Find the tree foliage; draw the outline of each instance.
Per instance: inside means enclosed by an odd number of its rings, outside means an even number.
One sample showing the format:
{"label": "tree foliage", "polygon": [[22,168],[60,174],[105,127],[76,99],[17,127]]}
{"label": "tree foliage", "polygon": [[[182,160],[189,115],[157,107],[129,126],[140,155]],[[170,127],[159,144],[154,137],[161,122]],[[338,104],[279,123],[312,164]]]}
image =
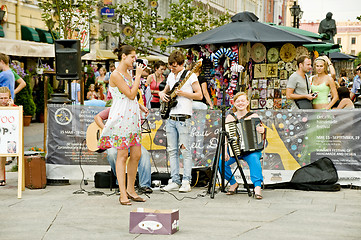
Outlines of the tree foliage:
{"label": "tree foliage", "polygon": [[32,94],[32,90],[30,82],[31,75],[27,75],[22,79],[26,82],[26,86],[17,94],[16,93],[15,104],[19,106],[22,105],[23,107],[23,111],[25,116],[32,116],[34,115],[36,110],[36,106],[34,102]]}
{"label": "tree foliage", "polygon": [[79,29],[83,27],[87,22],[92,23],[96,16],[95,13],[98,1],[96,0],[76,0],[78,1],[70,0],[44,0],[39,2],[38,6],[42,11],[42,19],[46,24],[51,33],[54,34],[53,30],[54,31],[61,33],[64,39],[74,39],[74,35],[79,32]]}
{"label": "tree foliage", "polygon": [[[170,4],[169,16],[163,19],[158,16],[152,16],[151,11],[152,9],[149,5],[148,1],[140,0],[134,0],[127,3],[119,4],[110,8],[114,8],[115,15],[119,17],[109,20],[115,23],[118,22],[122,23],[120,33],[114,32],[109,33],[107,32],[102,33],[101,40],[110,34],[113,36],[118,36],[121,43],[129,44],[135,47],[144,53],[154,46],[159,46],[162,51],[165,51],[168,46],[197,34],[222,25],[230,21],[230,14],[225,14],[218,16],[214,16],[211,12],[209,13],[201,7],[194,4],[194,0],[179,0],[178,2]],[[129,27],[134,31],[128,36],[124,33],[124,29],[129,29]],[[102,18],[101,22],[106,20],[106,18]]]}
{"label": "tree foliage", "polygon": [[119,32],[102,32],[99,40],[104,40],[107,36],[111,35],[115,37],[119,37],[120,42],[131,45],[140,51],[145,53],[148,51],[147,49],[152,47],[153,39],[157,29],[152,27],[153,22],[157,22],[157,17],[151,15],[150,8],[148,5],[148,1],[140,0],[134,0],[126,3],[119,4],[110,6],[109,7],[114,9],[115,17],[111,19],[104,17],[101,18],[100,23],[102,23],[105,21],[109,21],[115,23],[120,23],[120,27]]}
{"label": "tree foliage", "polygon": [[211,12],[209,12],[200,6],[193,4],[196,3],[192,0],[179,0],[179,2],[170,4],[169,17],[165,18],[159,25],[159,29],[163,34],[167,36],[167,41],[162,41],[158,44],[163,51],[165,48],[175,43],[186,39],[195,35],[220,26],[224,25],[230,21],[230,14],[226,13],[218,16],[216,16]]}
{"label": "tree foliage", "polygon": [[356,68],[360,63],[361,65],[361,53],[360,51],[357,55],[357,57],[354,62],[354,67]]}

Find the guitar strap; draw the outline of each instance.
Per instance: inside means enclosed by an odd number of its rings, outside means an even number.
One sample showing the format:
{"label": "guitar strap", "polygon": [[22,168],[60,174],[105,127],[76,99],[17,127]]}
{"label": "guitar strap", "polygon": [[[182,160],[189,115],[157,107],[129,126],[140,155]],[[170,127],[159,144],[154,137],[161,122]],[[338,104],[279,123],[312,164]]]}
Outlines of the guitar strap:
{"label": "guitar strap", "polygon": [[184,70],[179,80],[180,83],[186,76],[188,72],[188,70]]}
{"label": "guitar strap", "polygon": [[[242,119],[248,118],[247,117],[252,115],[254,113],[252,112],[248,112],[246,115],[241,118]],[[234,118],[237,122],[241,119],[238,119],[236,115],[235,116],[234,112],[229,113],[234,117]]]}

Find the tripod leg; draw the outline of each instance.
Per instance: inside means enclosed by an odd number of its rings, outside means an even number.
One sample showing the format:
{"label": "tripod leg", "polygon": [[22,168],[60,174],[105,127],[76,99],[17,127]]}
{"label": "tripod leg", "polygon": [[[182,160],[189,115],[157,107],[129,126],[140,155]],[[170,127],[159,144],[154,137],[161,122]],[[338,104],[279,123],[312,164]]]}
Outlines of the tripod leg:
{"label": "tripod leg", "polygon": [[[217,176],[218,167],[220,156],[220,150],[221,152],[220,146],[222,145],[218,144],[217,148],[216,149],[215,160],[214,158],[213,164],[211,178],[211,180],[208,187],[208,193],[210,193],[210,196],[213,200],[214,196],[215,188]],[[221,133],[218,138],[218,143],[222,142],[221,141],[222,137],[222,133]]]}
{"label": "tripod leg", "polygon": [[[249,196],[252,196],[252,193],[250,191],[249,186],[248,184],[242,168],[239,162],[239,160],[238,156],[235,157],[236,161],[238,170],[239,170],[244,183],[244,187],[245,187],[247,191]],[[231,143],[230,146],[234,154],[235,153],[237,152],[235,150],[232,143],[234,140],[235,139],[230,138],[228,133],[227,132],[226,136],[229,143]]]}
{"label": "tripod leg", "polygon": [[239,160],[237,157],[236,161],[238,170],[239,170],[244,183],[244,187],[245,187],[250,198],[252,195],[252,193],[251,192],[245,176],[242,168],[239,162]]}

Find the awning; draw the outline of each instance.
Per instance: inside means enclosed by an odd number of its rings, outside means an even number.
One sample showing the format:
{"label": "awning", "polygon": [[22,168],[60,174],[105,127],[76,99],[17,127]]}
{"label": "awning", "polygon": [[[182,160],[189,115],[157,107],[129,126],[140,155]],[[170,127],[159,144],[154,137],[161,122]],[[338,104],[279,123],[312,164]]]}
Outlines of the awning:
{"label": "awning", "polygon": [[148,60],[149,62],[156,61],[162,61],[166,63],[168,62],[168,57],[164,56],[149,55],[147,56],[141,56],[138,58],[144,58]]}
{"label": "awning", "polygon": [[11,56],[37,57],[55,57],[55,53],[54,46],[53,44],[41,43],[29,41],[25,41],[5,38],[0,38],[0,52],[3,52]]}
{"label": "awning", "polygon": [[50,32],[39,28],[35,28],[35,29],[37,32],[39,36],[40,40],[40,42],[49,43],[49,44],[53,44],[54,42],[53,38]]}
{"label": "awning", "polygon": [[81,56],[81,60],[94,60],[95,62],[96,58],[96,51],[94,50],[89,51],[91,52],[84,54],[86,55]]}
{"label": "awning", "polygon": [[338,52],[331,52],[330,54],[329,52],[329,57],[333,60],[352,60],[357,59],[357,57],[349,55],[344,53]]}
{"label": "awning", "polygon": [[3,30],[3,28],[0,24],[0,37],[5,37],[5,34]]}
{"label": "awning", "polygon": [[277,25],[273,23],[266,23],[268,24],[281,29],[295,33],[300,35],[317,39],[322,39],[323,36],[320,35],[312,32],[297,28],[286,26],[281,25]]}
{"label": "awning", "polygon": [[29,27],[22,25],[21,26],[21,36],[22,40],[27,40],[31,41],[40,42],[40,39],[38,34],[36,30],[30,27]]}
{"label": "awning", "polygon": [[104,60],[113,59],[115,60],[119,58],[110,50],[105,50],[97,49],[96,52],[96,59],[99,60]]}
{"label": "awning", "polygon": [[341,46],[338,44],[329,43],[325,43],[323,44],[304,44],[303,46],[307,48],[310,51],[316,51],[320,53],[324,53],[336,51],[337,52],[341,51],[339,49]]}

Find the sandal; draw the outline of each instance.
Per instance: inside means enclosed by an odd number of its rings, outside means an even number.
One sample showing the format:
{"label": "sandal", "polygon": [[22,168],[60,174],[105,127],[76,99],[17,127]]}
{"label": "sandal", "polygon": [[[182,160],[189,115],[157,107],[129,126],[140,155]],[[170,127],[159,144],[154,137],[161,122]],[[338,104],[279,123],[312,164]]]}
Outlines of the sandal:
{"label": "sandal", "polygon": [[237,187],[233,190],[228,190],[226,194],[227,195],[233,195],[237,193],[238,192],[238,188],[239,186],[237,183]]}
{"label": "sandal", "polygon": [[262,200],[263,198],[264,197],[260,194],[256,194],[254,190],[253,191],[253,198],[255,198],[257,200]]}
{"label": "sandal", "polygon": [[133,204],[129,201],[130,200],[122,202],[120,197],[119,196],[119,201],[121,205],[128,205],[129,206]]}
{"label": "sandal", "polygon": [[127,194],[128,198],[129,198],[134,201],[137,202],[145,202],[146,200],[138,196],[136,197],[131,196],[127,191]]}
{"label": "sandal", "polygon": [[4,180],[0,180],[0,186],[5,186],[6,185],[6,181]]}

